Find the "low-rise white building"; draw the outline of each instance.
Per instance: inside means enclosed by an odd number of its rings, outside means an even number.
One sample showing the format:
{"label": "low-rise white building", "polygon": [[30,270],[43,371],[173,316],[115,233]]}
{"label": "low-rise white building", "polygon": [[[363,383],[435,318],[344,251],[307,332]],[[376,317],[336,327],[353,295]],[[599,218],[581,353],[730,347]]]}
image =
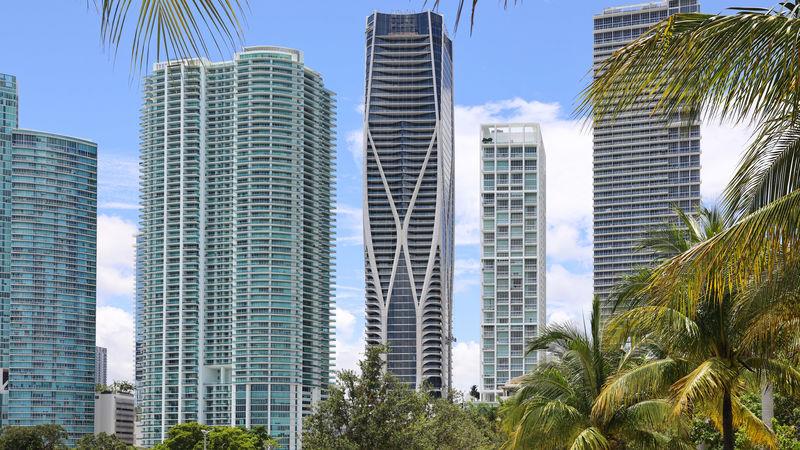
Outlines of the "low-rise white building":
{"label": "low-rise white building", "polygon": [[135,409],[133,394],[104,392],[95,394],[95,434],[104,433],[116,436],[124,442],[133,445],[134,443],[134,427]]}

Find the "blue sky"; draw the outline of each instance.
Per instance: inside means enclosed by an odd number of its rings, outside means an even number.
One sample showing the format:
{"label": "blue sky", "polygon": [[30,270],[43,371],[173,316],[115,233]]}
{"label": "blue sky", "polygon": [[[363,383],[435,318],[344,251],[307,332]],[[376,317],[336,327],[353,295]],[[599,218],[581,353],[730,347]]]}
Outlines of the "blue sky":
{"label": "blue sky", "polygon": [[[586,127],[571,118],[572,107],[586,80],[591,61],[591,17],[605,7],[621,5],[618,0],[566,2],[554,0],[529,0],[505,11],[497,1],[481,0],[472,36],[465,21],[455,34],[452,30],[455,0],[443,0],[443,8],[454,42],[455,67],[457,212],[456,287],[454,314],[456,386],[462,388],[478,382],[479,294],[477,230],[478,198],[478,124],[489,121],[541,121],[547,154],[548,278],[548,314],[552,320],[580,319],[583,308],[591,301],[591,138]],[[17,75],[20,88],[20,126],[89,138],[99,143],[98,296],[98,345],[109,346],[110,378],[132,378],[133,235],[136,230],[138,151],[139,74],[131,72],[124,44],[117,58],[101,44],[97,13],[82,0],[46,2],[9,2],[3,9],[3,25],[0,29],[0,72]],[[323,74],[327,86],[338,95],[337,365],[352,368],[360,350],[363,325],[363,255],[361,247],[360,136],[364,70],[364,18],[373,10],[393,12],[416,11],[423,9],[423,0],[313,0],[277,1],[251,0],[244,45],[279,45],[303,50],[306,64]],[[747,136],[747,130],[711,124],[703,129],[703,196],[712,202],[725,182]],[[703,12],[717,12],[742,2],[703,1]],[[769,6],[769,0],[748,0],[747,6]],[[232,54],[210,55],[213,60],[229,59]]]}

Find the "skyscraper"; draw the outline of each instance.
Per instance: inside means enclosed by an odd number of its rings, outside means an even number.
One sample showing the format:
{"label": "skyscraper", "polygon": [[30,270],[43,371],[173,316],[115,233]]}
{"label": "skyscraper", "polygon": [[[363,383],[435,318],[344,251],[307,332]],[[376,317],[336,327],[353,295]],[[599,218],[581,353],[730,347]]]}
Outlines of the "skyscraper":
{"label": "skyscraper", "polygon": [[[612,305],[605,300],[618,282],[637,268],[652,263],[653,256],[636,249],[648,232],[674,220],[672,206],[676,205],[685,211],[693,212],[700,204],[700,129],[697,115],[681,114],[672,116],[653,114],[654,98],[642,98],[639,102],[613,118],[594,121],[594,290],[601,300],[601,313],[605,319],[612,313]],[[638,37],[655,24],[673,14],[699,11],[698,0],[669,0],[633,6],[608,8],[594,18],[594,62],[595,76],[599,75],[602,63],[615,51]]]}
{"label": "skyscraper", "polygon": [[97,346],[95,354],[95,384],[107,384],[107,348]]}
{"label": "skyscraper", "polygon": [[298,449],[303,416],[310,412],[313,404],[325,396],[330,377],[332,301],[331,295],[334,182],[334,94],[325,88],[321,76],[304,65],[301,51],[267,46],[245,48],[230,61],[215,63],[199,59],[158,63],[145,81],[141,125],[141,218],[138,274],[141,278],[142,328],[143,336],[140,416],[143,444],[149,446],[162,440],[169,426],[194,420],[208,425],[266,426],[285,448]]}
{"label": "skyscraper", "polygon": [[0,248],[0,294],[2,301],[0,312],[0,356],[2,375],[0,391],[0,426],[62,425],[68,434],[68,444],[72,445],[81,436],[93,432],[94,410],[96,252],[97,144],[80,139],[18,128],[18,100],[16,79],[12,76],[0,74],[0,186]]}
{"label": "skyscraper", "polygon": [[413,14],[385,14],[376,12],[367,18],[366,35],[365,155],[364,221],[366,290],[366,338],[369,345],[386,344],[390,348],[387,356],[388,370],[410,386],[420,388],[425,382],[436,392],[446,392],[451,386],[452,291],[454,241],[453,88],[452,44],[446,33],[442,16],[432,12]]}
{"label": "skyscraper", "polygon": [[539,125],[532,123],[519,124],[494,124],[481,126],[481,200],[482,222],[481,252],[482,290],[481,321],[481,401],[496,402],[504,384],[530,371],[539,359],[537,354],[525,355],[525,344],[537,336],[546,321],[545,282],[546,269],[545,264],[545,153]]}

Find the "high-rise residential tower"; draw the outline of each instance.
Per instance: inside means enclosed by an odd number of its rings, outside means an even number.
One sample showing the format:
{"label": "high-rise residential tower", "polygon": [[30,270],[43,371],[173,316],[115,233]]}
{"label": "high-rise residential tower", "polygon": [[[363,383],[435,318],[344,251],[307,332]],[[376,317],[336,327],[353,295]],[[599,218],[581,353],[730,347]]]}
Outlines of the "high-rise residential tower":
{"label": "high-rise residential tower", "polygon": [[100,384],[104,385],[107,384],[107,348],[97,346],[95,354],[95,384]]}
{"label": "high-rise residential tower", "polygon": [[200,59],[159,63],[145,80],[141,124],[141,219],[137,273],[141,278],[142,329],[140,425],[143,445],[150,446],[162,440],[171,425],[194,421],[211,425],[264,426],[288,449],[299,449],[303,418],[325,394],[330,379],[332,309],[334,165],[334,94],[324,87],[322,76],[305,66],[301,51],[267,46],[245,48],[230,61],[215,63]]}
{"label": "high-rise residential tower", "polygon": [[73,445],[79,437],[93,432],[94,416],[97,167],[97,145],[86,140],[18,128],[18,100],[16,80],[14,76],[0,74],[0,215],[0,299],[0,370],[3,376],[0,391],[0,427],[60,424],[68,433],[67,445]]}
{"label": "high-rise residential tower", "polygon": [[[674,220],[673,204],[688,212],[694,212],[700,203],[700,128],[697,116],[684,113],[670,116],[653,112],[656,97],[643,98],[630,108],[614,117],[594,121],[594,290],[601,300],[603,318],[607,318],[612,313],[612,304],[604,301],[619,281],[639,267],[652,263],[653,256],[638,250],[638,245],[648,232]],[[699,11],[698,0],[669,0],[625,7],[608,8],[594,18],[594,61],[595,77],[600,74],[602,64],[612,53],[638,37],[655,24],[673,14]]]}
{"label": "high-rise residential tower", "polygon": [[497,402],[503,385],[531,370],[538,359],[538,354],[525,355],[525,344],[537,336],[546,319],[545,284],[545,231],[545,153],[539,125],[533,123],[515,124],[494,124],[481,126],[481,233],[482,304],[481,309],[481,401]]}
{"label": "high-rise residential tower", "polygon": [[454,239],[454,205],[453,86],[452,45],[447,35],[442,16],[433,12],[413,14],[385,14],[376,12],[367,18],[366,35],[366,64],[364,188],[364,223],[366,291],[366,338],[369,345],[388,344],[387,369],[410,386],[419,388],[426,384],[436,393],[446,392],[451,386],[452,293]]}

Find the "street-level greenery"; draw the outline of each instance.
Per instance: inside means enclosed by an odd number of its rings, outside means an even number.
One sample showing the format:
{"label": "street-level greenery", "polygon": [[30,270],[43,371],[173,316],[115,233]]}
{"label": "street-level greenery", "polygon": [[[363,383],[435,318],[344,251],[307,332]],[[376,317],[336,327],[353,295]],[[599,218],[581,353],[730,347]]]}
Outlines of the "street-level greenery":
{"label": "street-level greenery", "polygon": [[414,391],[385,371],[382,355],[387,349],[377,346],[367,348],[365,358],[359,364],[360,374],[347,370],[338,373],[336,384],[331,385],[329,398],[318,405],[315,413],[304,421],[303,446],[305,450],[361,450],[376,449],[393,450],[408,449],[412,450],[443,449],[494,449],[501,443],[495,415],[490,408],[481,407],[444,398],[435,398],[424,391]]}
{"label": "street-level greenery", "polygon": [[66,431],[59,425],[48,424],[27,427],[19,426],[7,426],[0,429],[0,450],[17,450],[21,449],[32,450],[66,450],[67,447],[64,442],[68,436]]}
{"label": "street-level greenery", "polygon": [[168,430],[166,439],[162,443],[155,446],[152,450],[199,450],[204,448],[204,432],[206,432],[205,443],[207,450],[263,450],[270,447],[276,450],[278,442],[270,437],[265,427],[259,426],[249,429],[225,426],[211,426],[190,422],[173,426]]}
{"label": "street-level greenery", "polygon": [[110,435],[106,433],[95,434],[87,435],[78,440],[75,450],[135,450],[135,447],[124,442],[115,435]]}

